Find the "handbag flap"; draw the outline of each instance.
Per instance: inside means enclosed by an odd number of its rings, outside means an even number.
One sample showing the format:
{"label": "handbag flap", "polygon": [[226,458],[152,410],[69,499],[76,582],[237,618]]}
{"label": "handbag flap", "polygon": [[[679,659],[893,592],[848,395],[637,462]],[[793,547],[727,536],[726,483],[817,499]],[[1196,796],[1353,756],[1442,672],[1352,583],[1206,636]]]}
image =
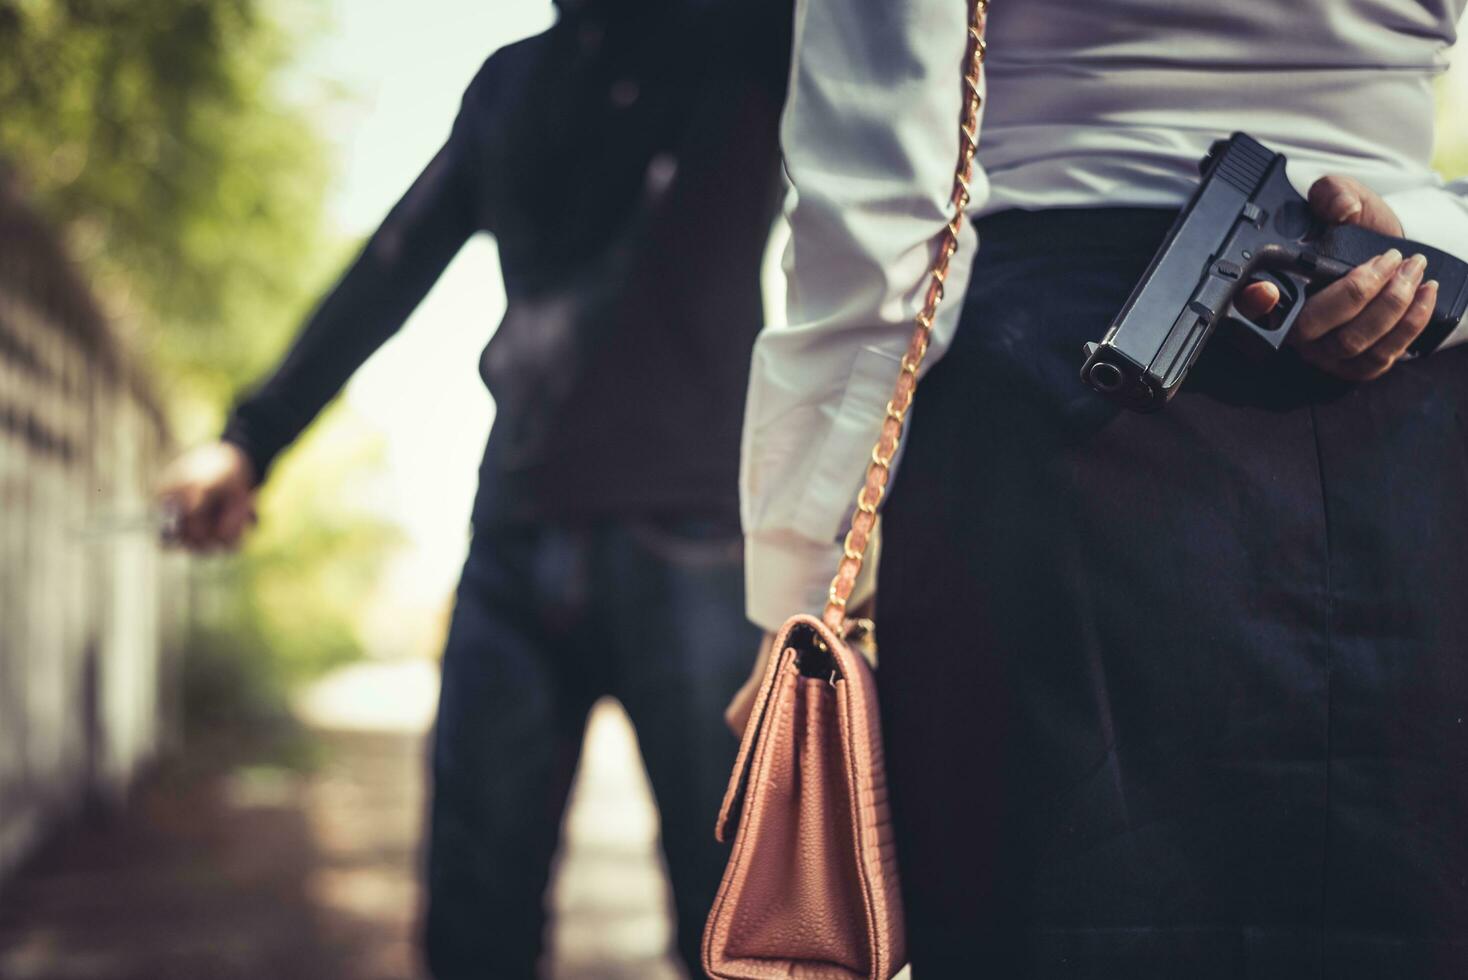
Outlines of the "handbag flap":
{"label": "handbag flap", "polygon": [[715,836],[718,842],[727,843],[736,827],[746,785],[754,758],[754,746],[759,737],[777,679],[787,664],[793,666],[798,655],[788,642],[792,630],[801,622],[820,624],[812,617],[795,617],[786,623],[779,632],[772,646],[772,653],[742,736],[736,759],[716,823]]}

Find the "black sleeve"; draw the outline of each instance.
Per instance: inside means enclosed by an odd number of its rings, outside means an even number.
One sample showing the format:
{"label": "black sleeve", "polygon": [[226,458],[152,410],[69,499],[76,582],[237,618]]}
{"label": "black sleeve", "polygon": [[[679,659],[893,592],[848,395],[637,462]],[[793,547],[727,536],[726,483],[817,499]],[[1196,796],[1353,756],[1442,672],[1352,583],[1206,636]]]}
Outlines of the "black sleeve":
{"label": "black sleeve", "polygon": [[452,136],[376,230],[349,268],[315,309],[274,373],[234,408],[222,437],[240,447],[253,462],[258,481],[263,479],[275,457],[302,432],[344,385],[356,369],[398,330],[477,227],[473,101],[484,71],[467,94]]}

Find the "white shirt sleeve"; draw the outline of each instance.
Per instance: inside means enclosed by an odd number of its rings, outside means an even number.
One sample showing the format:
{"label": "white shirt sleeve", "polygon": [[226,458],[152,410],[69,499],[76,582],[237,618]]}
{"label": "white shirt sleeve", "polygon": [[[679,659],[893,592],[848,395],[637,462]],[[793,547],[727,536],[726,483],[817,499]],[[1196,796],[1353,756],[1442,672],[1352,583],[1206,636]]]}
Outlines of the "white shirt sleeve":
{"label": "white shirt sleeve", "polygon": [[[967,43],[967,4],[953,0],[912,0],[854,5],[833,0],[797,0],[792,80],[780,132],[791,190],[785,211],[791,234],[784,260],[788,284],[786,324],[765,329],[754,350],[742,445],[741,484],[749,617],[770,630],[796,612],[820,612],[840,554],[838,542],[883,418],[942,229],[950,217],[953,173],[958,157],[964,59]],[[975,233],[966,225],[933,331],[927,366],[940,358],[954,333],[976,245]],[[973,183],[975,206],[983,200],[987,186],[980,172]]]}
{"label": "white shirt sleeve", "polygon": [[[1468,261],[1468,179],[1462,179],[1442,186],[1429,186],[1385,194],[1384,198],[1400,220],[1407,238],[1432,246]],[[1468,316],[1444,341],[1439,348],[1468,342]]]}

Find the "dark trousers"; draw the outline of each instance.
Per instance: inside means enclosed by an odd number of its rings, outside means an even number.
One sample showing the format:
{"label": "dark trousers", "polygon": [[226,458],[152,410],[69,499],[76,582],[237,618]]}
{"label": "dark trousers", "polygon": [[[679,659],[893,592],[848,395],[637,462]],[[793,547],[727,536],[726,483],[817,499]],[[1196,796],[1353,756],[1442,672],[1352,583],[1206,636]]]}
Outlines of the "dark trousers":
{"label": "dark trousers", "polygon": [[544,893],[589,709],[601,695],[618,697],[633,722],[661,816],[661,834],[676,907],[678,948],[696,976],[700,933],[724,867],[725,854],[712,838],[713,825],[737,745],[722,721],[722,710],[749,670],[759,637],[744,617],[741,560],[737,535],[725,525],[683,521],[657,524],[607,523],[577,528],[539,526],[477,531],[461,580],[443,664],[441,703],[433,745],[433,797],[428,853],[427,959],[438,980],[533,977],[543,948]]}
{"label": "dark trousers", "polygon": [[1082,342],[1099,339],[1149,261],[1172,216],[1156,211],[1013,212],[980,222],[981,248],[954,345],[919,388],[907,448],[886,510],[878,605],[882,698],[890,784],[916,980],[944,977],[1066,980],[1433,980],[1468,975],[1468,349],[1442,351],[1359,387],[1326,379],[1287,353],[1258,362],[1216,337],[1174,401],[1154,416],[1116,410],[1078,381]]}

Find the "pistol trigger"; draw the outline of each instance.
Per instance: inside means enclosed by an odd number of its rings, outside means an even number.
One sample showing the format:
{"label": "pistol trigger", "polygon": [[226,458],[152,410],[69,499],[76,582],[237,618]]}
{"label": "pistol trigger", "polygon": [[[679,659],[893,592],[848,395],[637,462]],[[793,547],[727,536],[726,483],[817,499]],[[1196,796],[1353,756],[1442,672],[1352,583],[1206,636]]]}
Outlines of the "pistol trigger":
{"label": "pistol trigger", "polygon": [[1309,278],[1292,270],[1285,270],[1282,276],[1283,281],[1289,284],[1288,288],[1281,287],[1282,302],[1288,297],[1289,306],[1283,311],[1283,319],[1275,329],[1283,342],[1288,336],[1304,307],[1312,284]]}
{"label": "pistol trigger", "polygon": [[1287,270],[1276,271],[1267,269],[1257,271],[1252,278],[1251,282],[1268,282],[1274,284],[1279,294],[1278,304],[1262,322],[1246,317],[1234,307],[1230,312],[1230,318],[1264,340],[1275,349],[1281,347],[1302,310],[1310,280]]}

